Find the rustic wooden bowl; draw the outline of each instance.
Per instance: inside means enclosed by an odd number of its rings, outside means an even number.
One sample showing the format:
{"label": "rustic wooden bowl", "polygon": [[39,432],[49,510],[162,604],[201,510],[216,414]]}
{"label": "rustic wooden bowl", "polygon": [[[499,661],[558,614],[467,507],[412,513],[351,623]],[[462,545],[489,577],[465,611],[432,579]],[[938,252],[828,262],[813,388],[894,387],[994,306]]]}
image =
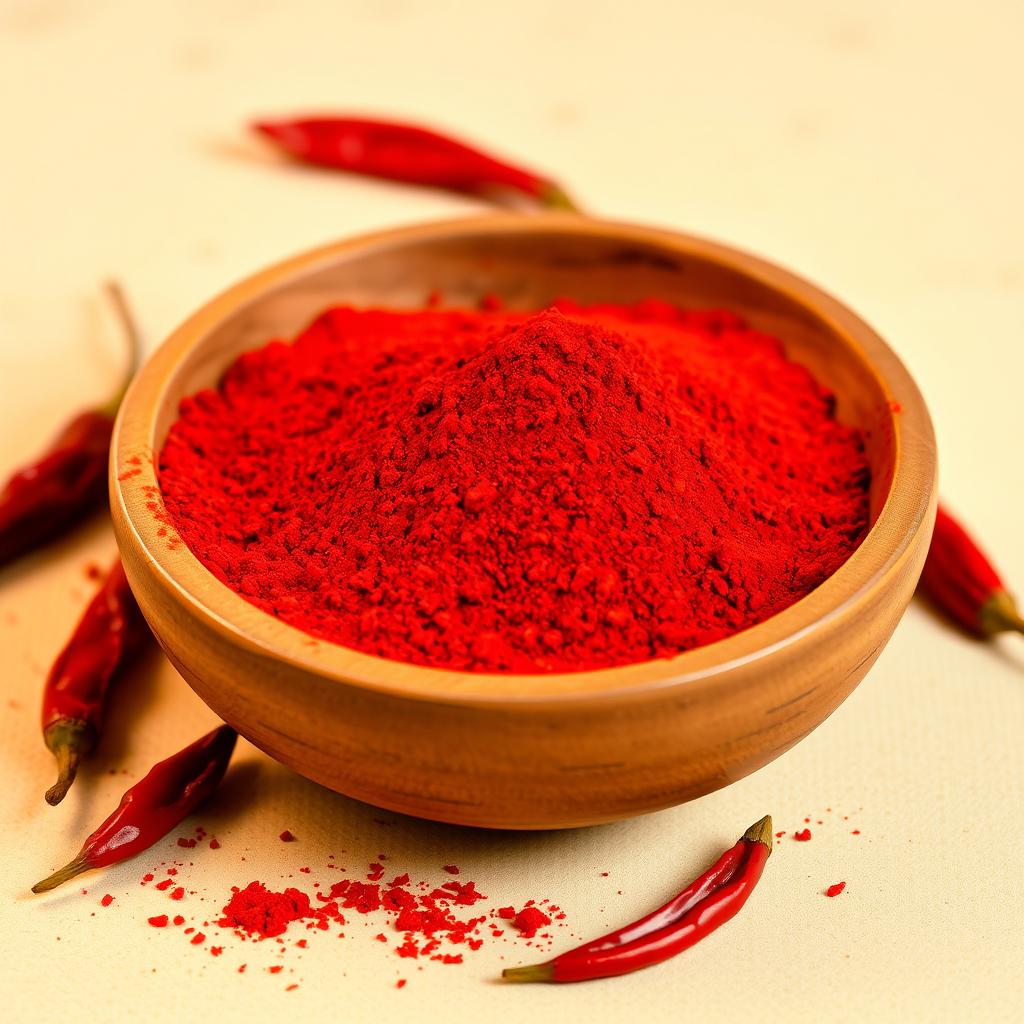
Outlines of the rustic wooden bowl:
{"label": "rustic wooden bowl", "polygon": [[[852,691],[884,647],[912,596],[927,549],[934,517],[936,460],[931,421],[915,383],[887,345],[851,311],[807,282],[758,258],[707,241],[670,232],[555,214],[533,217],[510,214],[410,227],[328,245],[260,272],[211,301],[177,330],[142,368],[124,402],[114,436],[111,482],[113,521],[128,577],[143,611],[171,661],[212,709],[272,757],[323,785],[370,803],[425,818],[477,826],[529,829],[588,825],[664,808],[734,782],[778,756],[821,723]],[[557,297],[624,302],[655,296],[683,305],[730,307],[786,342],[788,352],[837,393],[839,418],[864,430],[872,469],[872,529],[857,551],[830,579],[789,609],[738,635],[679,656],[610,670],[538,676],[468,674],[392,662],[313,638],[247,603],[216,579],[162,521],[154,460],[183,397],[214,384],[236,356],[275,337],[291,337],[332,303],[418,308],[437,289],[448,305],[474,305],[484,293],[497,293],[512,307],[537,309]]]}

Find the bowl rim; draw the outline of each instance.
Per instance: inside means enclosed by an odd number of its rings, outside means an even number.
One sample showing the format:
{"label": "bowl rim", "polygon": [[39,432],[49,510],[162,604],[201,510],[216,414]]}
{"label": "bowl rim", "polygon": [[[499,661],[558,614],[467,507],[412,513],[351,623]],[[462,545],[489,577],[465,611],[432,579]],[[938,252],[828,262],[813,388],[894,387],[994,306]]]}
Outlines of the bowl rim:
{"label": "bowl rim", "polygon": [[[834,621],[870,596],[879,582],[905,561],[935,499],[936,462],[932,424],[924,399],[906,368],[885,341],[853,311],[808,280],[765,259],[708,239],[667,229],[560,213],[496,213],[423,223],[368,233],[309,249],[248,276],[212,298],[171,333],[141,367],[122,401],[111,442],[110,495],[119,547],[131,546],[177,601],[233,642],[337,683],[435,703],[538,706],[567,701],[602,701],[644,695],[729,674],[778,652]],[[530,675],[482,673],[428,667],[377,657],[303,632],[249,603],[216,578],[183,543],[168,545],[166,529],[146,506],[159,491],[153,444],[156,421],[167,387],[183,360],[221,323],[245,305],[344,258],[364,252],[460,235],[549,233],[553,231],[598,236],[685,253],[747,276],[812,310],[870,366],[893,410],[894,470],[888,493],[874,524],[852,555],[824,582],[788,608],[743,631],[675,656],[604,669]],[[904,458],[908,446],[914,448],[915,458]]]}

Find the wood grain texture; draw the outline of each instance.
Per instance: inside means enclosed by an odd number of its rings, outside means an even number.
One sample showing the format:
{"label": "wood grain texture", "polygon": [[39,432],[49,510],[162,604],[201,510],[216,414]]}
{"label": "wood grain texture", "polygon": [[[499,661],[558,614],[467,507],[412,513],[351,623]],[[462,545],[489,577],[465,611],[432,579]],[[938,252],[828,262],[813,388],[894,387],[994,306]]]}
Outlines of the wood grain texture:
{"label": "wood grain texture", "polygon": [[[210,707],[271,756],[324,785],[373,804],[431,819],[486,827],[532,829],[593,824],[663,808],[729,784],[770,761],[820,724],[852,691],[884,647],[914,591],[934,521],[936,458],[931,422],[918,389],[896,356],[861,319],[813,285],[767,262],[704,240],[654,229],[553,214],[536,217],[500,215],[412,227],[329,245],[262,271],[211,301],[174,333],[144,366],[123,403],[112,450],[111,503],[119,546],[140,605],[172,662]],[[864,430],[872,473],[872,529],[857,552],[822,586],[784,612],[734,637],[676,657],[608,670],[541,676],[486,675],[432,669],[392,662],[312,638],[246,603],[211,575],[163,521],[153,460],[184,396],[214,384],[237,355],[276,336],[291,337],[332,303],[416,308],[436,289],[449,305],[474,304],[484,293],[498,293],[511,307],[536,308],[561,295],[587,301],[627,302],[653,296],[683,305],[730,307],[786,342],[788,354],[836,391],[838,417]]]}

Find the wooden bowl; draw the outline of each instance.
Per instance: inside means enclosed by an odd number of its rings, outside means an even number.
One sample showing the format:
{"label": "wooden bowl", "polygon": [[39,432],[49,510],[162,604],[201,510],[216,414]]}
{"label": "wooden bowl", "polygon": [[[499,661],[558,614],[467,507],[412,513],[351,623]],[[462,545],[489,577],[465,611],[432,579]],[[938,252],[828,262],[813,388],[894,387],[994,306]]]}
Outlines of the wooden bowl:
{"label": "wooden bowl", "polygon": [[[934,520],[936,460],[932,426],[920,392],[896,356],[861,319],[810,283],[764,261],[714,243],[670,232],[562,215],[504,214],[405,228],[332,244],[273,266],[217,296],[172,334],[141,370],[124,401],[114,435],[111,482],[113,521],[127,573],[142,610],[172,662],[215,713],[277,760],[318,782],[363,801],[421,817],[475,826],[526,829],[589,825],[664,808],[732,783],[778,756],[821,723],[847,697],[878,656],[914,593]],[[332,303],[418,308],[437,289],[447,305],[475,305],[484,293],[497,293],[513,308],[540,308],[558,296],[623,303],[655,296],[684,306],[727,306],[785,341],[789,353],[837,393],[839,418],[864,430],[872,470],[871,531],[851,558],[815,591],[780,614],[739,634],[680,656],[601,671],[529,676],[476,674],[392,662],[311,637],[252,606],[216,579],[164,523],[154,461],[183,397],[214,384],[236,356],[275,337],[291,337]]]}

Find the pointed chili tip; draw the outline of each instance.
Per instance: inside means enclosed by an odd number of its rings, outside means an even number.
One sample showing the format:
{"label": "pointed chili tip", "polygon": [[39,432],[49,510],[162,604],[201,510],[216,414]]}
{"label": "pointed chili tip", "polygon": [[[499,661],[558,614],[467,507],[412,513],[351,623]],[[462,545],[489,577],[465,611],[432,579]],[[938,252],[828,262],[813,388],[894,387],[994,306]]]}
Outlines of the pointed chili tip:
{"label": "pointed chili tip", "polygon": [[761,842],[766,846],[770,856],[773,846],[772,842],[773,830],[773,825],[771,815],[766,815],[748,828],[742,838],[747,841],[752,842]]}
{"label": "pointed chili tip", "polygon": [[1012,596],[1004,588],[993,592],[982,606],[979,615],[980,626],[985,636],[991,636],[1004,632],[1018,632],[1024,634],[1024,620]]}
{"label": "pointed chili tip", "polygon": [[507,968],[502,971],[502,978],[506,981],[520,983],[548,982],[553,980],[553,965],[549,962],[512,968]]}
{"label": "pointed chili tip", "polygon": [[254,120],[249,124],[252,130],[263,135],[277,143],[286,143],[289,136],[289,132],[292,131],[287,123],[262,120]]}
{"label": "pointed chili tip", "polygon": [[52,890],[67,881],[88,869],[90,865],[84,860],[77,858],[71,862],[33,886],[31,891],[36,894]]}

